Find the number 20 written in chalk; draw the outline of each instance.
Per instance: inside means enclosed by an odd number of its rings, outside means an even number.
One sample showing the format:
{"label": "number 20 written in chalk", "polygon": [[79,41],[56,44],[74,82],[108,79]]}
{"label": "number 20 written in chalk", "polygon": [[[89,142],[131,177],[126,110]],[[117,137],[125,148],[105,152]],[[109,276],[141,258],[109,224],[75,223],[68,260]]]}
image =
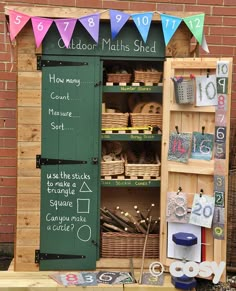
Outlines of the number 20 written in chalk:
{"label": "number 20 written in chalk", "polygon": [[207,218],[208,218],[213,215],[213,210],[211,206],[209,205],[203,205],[200,203],[196,203],[194,209],[193,208],[192,213],[198,216],[202,216],[202,215]]}

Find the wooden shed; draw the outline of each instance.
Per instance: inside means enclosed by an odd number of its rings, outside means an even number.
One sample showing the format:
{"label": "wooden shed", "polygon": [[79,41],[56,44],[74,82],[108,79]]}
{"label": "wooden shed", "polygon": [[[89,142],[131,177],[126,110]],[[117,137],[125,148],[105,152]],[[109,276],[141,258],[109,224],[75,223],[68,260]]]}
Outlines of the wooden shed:
{"label": "wooden shed", "polygon": [[[63,270],[130,270],[130,257],[132,260],[134,269],[139,270],[142,263],[142,255],[145,233],[142,233],[141,251],[138,257],[129,253],[125,258],[124,251],[115,250],[115,242],[112,237],[107,246],[112,250],[100,249],[106,246],[102,240],[106,238],[100,228],[100,208],[116,209],[117,205],[131,214],[135,204],[145,211],[152,205],[156,205],[151,217],[160,225],[158,231],[148,237],[150,243],[153,238],[154,245],[144,263],[144,270],[154,261],[162,262],[166,271],[176,258],[170,250],[174,251],[169,236],[175,226],[167,223],[166,210],[168,206],[167,193],[186,192],[187,202],[186,208],[191,210],[196,194],[219,198],[220,202],[204,210],[207,218],[212,215],[213,208],[219,209],[218,221],[211,227],[202,227],[197,233],[201,239],[196,262],[213,261],[219,263],[226,260],[226,227],[229,149],[229,137],[232,59],[201,58],[191,55],[191,41],[192,35],[186,25],[181,24],[166,48],[164,44],[160,15],[153,16],[149,40],[145,44],[132,23],[128,25],[114,41],[109,38],[109,12],[96,9],[21,7],[6,7],[6,16],[13,9],[31,17],[35,16],[55,19],[76,18],[100,12],[101,29],[100,44],[94,48],[93,43],[81,25],[76,27],[74,48],[64,48],[54,25],[49,31],[42,46],[36,49],[34,34],[30,23],[26,24],[16,39],[18,81],[17,86],[17,224],[15,246],[14,271]],[[138,149],[141,142],[148,151],[155,149],[159,156],[159,175],[153,178],[151,174],[129,174],[101,175],[101,154],[103,143],[118,141],[126,151],[131,143]],[[118,132],[113,129],[107,130],[102,127],[103,103],[108,108],[117,109],[118,114],[128,111],[130,106],[127,102],[136,98],[161,105],[161,121],[158,125],[158,132],[153,132],[146,124],[133,126],[133,131],[128,131],[133,124],[128,123]],[[216,75],[218,103],[207,106],[198,106],[194,103],[184,104],[176,103],[173,77],[178,76],[189,79],[190,75],[197,76]],[[199,132],[214,135],[214,146],[212,158],[208,160],[190,158],[187,163],[169,159],[170,139],[172,133],[192,133]],[[107,82],[107,74],[111,65],[127,67],[134,72],[138,64],[152,66],[163,74],[160,81],[141,82],[137,81]],[[194,14],[186,13],[177,16],[186,17]],[[182,151],[182,143],[174,147]],[[47,260],[50,255],[58,257]],[[225,280],[225,272],[220,279]],[[73,165],[68,165],[73,159]]]}

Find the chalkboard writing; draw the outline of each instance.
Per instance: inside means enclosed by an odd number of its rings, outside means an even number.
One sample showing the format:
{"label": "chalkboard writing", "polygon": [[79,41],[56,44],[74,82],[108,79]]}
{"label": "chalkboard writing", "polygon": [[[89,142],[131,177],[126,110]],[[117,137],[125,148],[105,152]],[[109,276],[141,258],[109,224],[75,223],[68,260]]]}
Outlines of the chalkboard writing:
{"label": "chalkboard writing", "polygon": [[[90,198],[80,198],[79,193],[84,192],[90,193],[94,192],[89,188],[88,182],[90,179],[90,175],[85,173],[71,172],[61,171],[59,172],[51,172],[47,173],[46,178],[46,188],[47,186],[46,194],[49,198],[49,211],[45,214],[46,228],[47,232],[70,232],[77,231],[77,238],[83,241],[91,237],[91,227],[88,225],[86,225],[87,221],[86,214],[90,214]],[[69,215],[58,215],[57,209],[62,211],[59,213],[64,213],[64,209],[66,210],[65,213],[70,213],[68,210],[72,213]],[[85,239],[81,234],[81,230],[87,229],[87,236]],[[84,224],[76,228],[75,230],[75,225],[79,222]]]}
{"label": "chalkboard writing", "polygon": [[[58,122],[53,120],[50,124],[51,131],[52,130],[73,130],[73,128],[67,126],[66,123],[66,118],[77,118],[81,117],[76,115],[71,111],[73,110],[68,111],[56,110],[53,106],[57,107],[55,108],[59,108],[61,107],[57,104],[60,104],[60,102],[69,102],[77,99],[73,99],[70,95],[70,92],[66,91],[65,93],[60,90],[61,87],[57,87],[59,88],[55,88],[60,92],[55,91],[49,92],[50,99],[52,100],[52,104],[48,109],[48,115],[51,117],[55,116],[56,117],[63,117],[62,121],[58,124]],[[55,73],[49,73],[48,78],[49,85],[50,84],[56,84],[64,86],[73,86],[78,87],[82,84],[80,79],[72,78],[65,78]]]}
{"label": "chalkboard writing", "polygon": [[77,23],[68,48],[65,45],[55,25],[51,26],[44,40],[43,50],[45,54],[77,55],[104,56],[129,56],[133,57],[140,56],[142,57],[165,58],[165,46],[161,23],[152,23],[149,32],[148,37],[146,42],[143,41],[139,32],[133,23],[129,23],[127,22],[114,40],[111,36],[110,23],[100,23],[99,36],[98,43],[94,42],[94,41],[80,23]]}

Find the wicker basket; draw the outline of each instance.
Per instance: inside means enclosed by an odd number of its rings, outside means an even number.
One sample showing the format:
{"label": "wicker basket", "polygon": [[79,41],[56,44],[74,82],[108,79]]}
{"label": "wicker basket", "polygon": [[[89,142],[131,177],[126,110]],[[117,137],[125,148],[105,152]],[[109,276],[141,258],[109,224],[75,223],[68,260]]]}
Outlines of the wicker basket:
{"label": "wicker basket", "polygon": [[154,71],[136,71],[135,69],[134,74],[134,82],[149,83],[159,83],[161,79],[162,75],[162,72]]}
{"label": "wicker basket", "polygon": [[[144,234],[119,233],[117,232],[103,232],[101,236],[102,241],[101,246],[101,257],[106,258],[141,258],[143,250],[145,238]],[[159,234],[149,234],[147,242],[146,250],[145,255],[146,258],[159,258]]]}
{"label": "wicker basket", "polygon": [[121,160],[109,161],[103,162],[105,161],[101,161],[101,176],[105,176],[120,175],[124,173],[124,159],[125,158],[121,157]]}
{"label": "wicker basket", "polygon": [[130,117],[131,125],[132,127],[141,126],[157,126],[161,128],[162,128],[162,114],[154,113],[130,113]]}
{"label": "wicker basket", "polygon": [[185,80],[179,81],[174,80],[176,79],[172,79],[174,83],[175,93],[176,104],[193,104],[194,102],[194,98],[195,94],[194,87],[195,82],[194,79]]}
{"label": "wicker basket", "polygon": [[118,74],[107,74],[107,82],[118,83],[130,83],[131,81],[131,76],[132,76],[131,74],[127,74],[123,73],[120,74],[116,73]]}
{"label": "wicker basket", "polygon": [[128,125],[129,114],[127,113],[102,113],[102,128],[112,128],[127,127]]}
{"label": "wicker basket", "polygon": [[160,168],[161,164],[157,156],[156,157],[156,163],[150,164],[136,164],[128,163],[127,156],[125,156],[125,174],[126,176],[135,177],[141,176],[142,177],[159,177],[160,175]]}

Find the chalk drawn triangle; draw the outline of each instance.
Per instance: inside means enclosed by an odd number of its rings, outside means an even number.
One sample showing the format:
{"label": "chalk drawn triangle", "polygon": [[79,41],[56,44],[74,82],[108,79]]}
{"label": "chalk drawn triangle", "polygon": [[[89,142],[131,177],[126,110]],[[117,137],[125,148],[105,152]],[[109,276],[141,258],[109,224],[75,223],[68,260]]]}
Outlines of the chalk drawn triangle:
{"label": "chalk drawn triangle", "polygon": [[92,191],[88,186],[86,182],[83,182],[83,183],[79,191],[80,192],[92,192]]}

